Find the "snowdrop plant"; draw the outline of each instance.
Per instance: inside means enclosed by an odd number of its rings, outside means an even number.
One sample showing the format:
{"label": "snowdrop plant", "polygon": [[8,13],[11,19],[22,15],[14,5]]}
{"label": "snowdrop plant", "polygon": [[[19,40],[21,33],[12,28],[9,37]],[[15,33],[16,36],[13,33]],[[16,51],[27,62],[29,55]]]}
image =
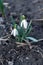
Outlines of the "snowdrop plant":
{"label": "snowdrop plant", "polygon": [[32,29],[31,23],[33,22],[31,20],[29,24],[27,27],[27,29],[24,28],[24,25],[21,26],[23,27],[19,26],[19,29],[17,26],[18,33],[17,37],[16,37],[18,42],[23,42],[23,40],[25,40],[27,36],[29,36],[30,33]]}
{"label": "snowdrop plant", "polygon": [[24,28],[24,25],[22,25],[22,28],[20,24],[18,28],[18,25],[15,24],[14,28],[11,33],[11,36],[12,34],[15,38],[16,42],[23,42],[25,40],[30,40],[34,42],[38,42],[36,41],[38,40],[32,37],[29,37],[29,35],[32,29],[32,24],[31,26],[32,20],[29,21],[31,22],[27,25],[27,29]]}

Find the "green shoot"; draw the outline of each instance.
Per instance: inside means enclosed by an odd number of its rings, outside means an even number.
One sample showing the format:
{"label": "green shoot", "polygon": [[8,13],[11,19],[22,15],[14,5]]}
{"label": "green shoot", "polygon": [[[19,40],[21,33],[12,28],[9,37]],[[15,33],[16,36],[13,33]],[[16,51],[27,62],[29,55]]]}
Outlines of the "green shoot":
{"label": "green shoot", "polygon": [[5,15],[4,10],[3,0],[0,0],[0,12],[1,10],[3,17]]}

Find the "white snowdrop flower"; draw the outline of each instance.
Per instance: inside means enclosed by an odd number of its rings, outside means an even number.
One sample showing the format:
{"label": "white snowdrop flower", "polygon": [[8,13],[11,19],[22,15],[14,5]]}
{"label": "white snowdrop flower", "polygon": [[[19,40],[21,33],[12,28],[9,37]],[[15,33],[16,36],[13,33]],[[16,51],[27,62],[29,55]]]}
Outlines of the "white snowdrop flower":
{"label": "white snowdrop flower", "polygon": [[4,2],[3,5],[7,7],[8,7],[9,3]]}
{"label": "white snowdrop flower", "polygon": [[17,34],[18,36],[18,32],[16,28],[14,28],[11,33],[12,36],[13,34],[14,38]]}
{"label": "white snowdrop flower", "polygon": [[23,25],[26,30],[28,25],[28,24],[26,20],[27,19],[23,19],[21,23],[21,28]]}
{"label": "white snowdrop flower", "polygon": [[23,15],[20,16],[21,24],[20,24],[22,28],[23,25],[26,30],[28,25],[26,18],[25,20],[25,16]]}

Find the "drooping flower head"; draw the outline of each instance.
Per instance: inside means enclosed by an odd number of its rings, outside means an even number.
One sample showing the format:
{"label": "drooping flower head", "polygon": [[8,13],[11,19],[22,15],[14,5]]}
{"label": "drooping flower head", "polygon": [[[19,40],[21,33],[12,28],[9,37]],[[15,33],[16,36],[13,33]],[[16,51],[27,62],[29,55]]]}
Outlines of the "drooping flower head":
{"label": "drooping flower head", "polygon": [[26,16],[22,15],[22,19],[25,19],[25,17]]}
{"label": "drooping flower head", "polygon": [[27,20],[26,20],[24,15],[21,15],[21,25],[20,23],[21,27],[23,26],[26,30],[27,28],[27,24],[28,26]]}
{"label": "drooping flower head", "polygon": [[11,35],[15,36],[14,37],[18,35],[18,30],[16,29],[17,25],[18,24],[14,24],[14,28],[11,33]]}
{"label": "drooping flower head", "polygon": [[20,20],[21,22],[24,18],[25,20],[25,16],[23,15],[20,16]]}

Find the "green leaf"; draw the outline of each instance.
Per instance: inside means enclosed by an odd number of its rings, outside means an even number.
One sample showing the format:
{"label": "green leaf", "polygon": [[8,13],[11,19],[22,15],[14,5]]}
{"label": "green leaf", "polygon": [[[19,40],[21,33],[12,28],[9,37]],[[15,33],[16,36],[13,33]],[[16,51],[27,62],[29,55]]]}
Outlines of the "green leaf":
{"label": "green leaf", "polygon": [[1,10],[3,17],[5,15],[4,10],[3,0],[0,0],[0,12]]}
{"label": "green leaf", "polygon": [[11,23],[13,26],[14,27],[15,27],[15,23],[16,25],[14,18],[13,20],[13,16],[10,16],[11,22]]}
{"label": "green leaf", "polygon": [[22,20],[22,16],[20,16],[20,23]]}
{"label": "green leaf", "polygon": [[23,25],[22,28],[20,25],[19,27],[17,26],[18,33],[17,37],[16,37],[18,42],[23,42],[24,38],[25,40],[26,38],[30,33],[32,29],[31,22],[32,24],[32,20],[31,20],[26,31],[26,28],[25,30]]}
{"label": "green leaf", "polygon": [[18,33],[18,37],[20,42],[22,42],[25,36],[25,31],[24,27],[20,27],[19,30],[17,27]]}
{"label": "green leaf", "polygon": [[32,20],[30,20],[30,22],[26,31],[26,34],[31,32],[32,28],[31,24],[32,22]]}
{"label": "green leaf", "polygon": [[29,27],[28,28],[31,26],[32,22],[32,20],[30,20]]}
{"label": "green leaf", "polygon": [[38,42],[38,40],[32,37],[27,37],[25,38],[34,42]]}
{"label": "green leaf", "polygon": [[31,26],[26,34],[26,36],[30,36],[29,35],[32,29],[32,26]]}

